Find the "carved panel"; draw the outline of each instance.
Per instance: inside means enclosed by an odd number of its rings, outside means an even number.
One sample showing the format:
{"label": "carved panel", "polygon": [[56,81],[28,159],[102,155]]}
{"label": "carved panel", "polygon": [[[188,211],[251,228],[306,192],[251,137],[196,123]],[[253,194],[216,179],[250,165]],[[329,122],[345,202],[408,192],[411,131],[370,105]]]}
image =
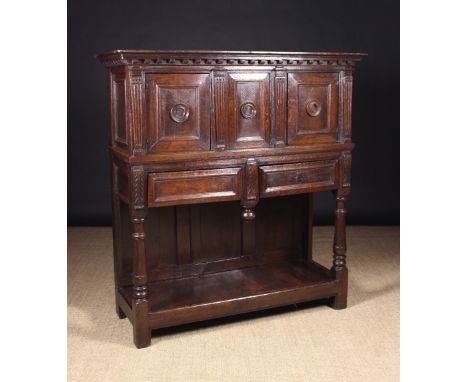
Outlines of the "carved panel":
{"label": "carved panel", "polygon": [[147,75],[149,102],[148,106],[150,151],[204,150],[209,150],[210,146],[210,74],[168,74],[158,73]]}
{"label": "carved panel", "polygon": [[336,136],[338,112],[338,77],[336,73],[288,73],[288,145],[296,145],[336,141]]}
{"label": "carved panel", "polygon": [[130,95],[128,98],[129,106],[128,110],[129,116],[128,120],[129,122],[129,129],[132,134],[132,141],[133,151],[136,153],[143,153],[143,141],[144,119],[144,106],[145,102],[144,97],[144,79],[140,68],[134,68],[129,71]]}
{"label": "carved panel", "polygon": [[228,139],[228,148],[263,147],[269,146],[270,122],[269,102],[270,98],[270,72],[232,72],[228,74],[229,78],[228,103],[229,110],[228,121],[229,128]]}
{"label": "carved panel", "polygon": [[346,72],[342,71],[340,74],[340,119],[339,123],[341,128],[340,129],[340,142],[347,143],[351,142],[351,131],[352,109],[352,75],[350,72]]}
{"label": "carved panel", "polygon": [[245,167],[244,186],[244,194],[242,200],[243,206],[254,207],[258,202],[259,197],[258,180],[258,165],[255,159],[251,158],[247,160]]}
{"label": "carved panel", "polygon": [[247,160],[245,167],[244,184],[243,196],[241,205],[244,209],[242,212],[242,219],[245,221],[251,221],[255,219],[255,214],[252,208],[258,204],[259,198],[259,187],[258,170],[258,166],[257,162],[253,157]]}
{"label": "carved panel", "polygon": [[130,200],[132,206],[132,210],[141,209],[145,209],[145,172],[143,166],[136,166],[131,168],[131,188],[132,192]]}
{"label": "carved panel", "polygon": [[285,147],[286,118],[287,113],[286,106],[286,93],[287,79],[285,71],[277,71],[275,79],[275,108],[276,112],[275,117],[275,123],[276,147]]}
{"label": "carved panel", "polygon": [[216,148],[222,150],[226,149],[226,131],[227,127],[226,108],[226,73],[222,71],[214,73],[214,85],[215,107],[215,120],[216,142]]}
{"label": "carved panel", "polygon": [[125,149],[128,149],[127,127],[126,118],[126,87],[125,76],[118,74],[116,74],[113,79],[112,86],[112,102],[111,106],[112,110],[111,118],[112,124],[112,128],[115,144]]}
{"label": "carved panel", "polygon": [[342,154],[341,161],[341,177],[342,187],[349,188],[351,185],[351,174],[352,156],[350,152],[345,152]]}

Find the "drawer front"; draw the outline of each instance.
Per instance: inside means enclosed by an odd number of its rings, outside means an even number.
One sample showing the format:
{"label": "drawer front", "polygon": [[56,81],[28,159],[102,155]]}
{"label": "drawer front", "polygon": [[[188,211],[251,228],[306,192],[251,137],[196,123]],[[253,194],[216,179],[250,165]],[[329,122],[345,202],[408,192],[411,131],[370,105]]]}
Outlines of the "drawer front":
{"label": "drawer front", "polygon": [[288,73],[288,127],[287,139],[289,145],[304,145],[316,143],[333,142],[337,140],[338,102],[338,73]]}
{"label": "drawer front", "polygon": [[210,74],[188,73],[182,74],[155,73],[147,75],[148,119],[148,126],[149,152],[168,151],[179,151],[186,150],[193,151],[210,149]]}
{"label": "drawer front", "polygon": [[242,172],[241,168],[228,168],[226,169],[205,170],[156,173],[148,175],[148,207],[156,207],[174,205],[236,200],[240,199],[242,184]]}
{"label": "drawer front", "polygon": [[270,72],[228,72],[228,140],[227,144],[228,148],[245,148],[268,147],[270,136]]}
{"label": "drawer front", "polygon": [[306,163],[263,166],[260,167],[260,196],[265,197],[303,193],[336,188],[337,182],[337,161],[321,161],[319,162],[310,162]]}

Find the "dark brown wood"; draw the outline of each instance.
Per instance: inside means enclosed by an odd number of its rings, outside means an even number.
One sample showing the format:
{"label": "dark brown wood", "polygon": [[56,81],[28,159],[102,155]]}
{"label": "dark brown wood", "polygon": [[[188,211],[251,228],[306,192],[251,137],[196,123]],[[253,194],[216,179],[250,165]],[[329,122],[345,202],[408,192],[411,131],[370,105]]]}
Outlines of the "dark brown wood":
{"label": "dark brown wood", "polygon": [[313,230],[314,208],[314,195],[315,194],[311,193],[307,195],[307,199],[305,204],[306,208],[306,212],[303,217],[303,244],[306,249],[306,257],[309,261],[313,261]]}
{"label": "dark brown wood", "polygon": [[346,197],[337,193],[336,201],[335,222],[335,227],[333,251],[334,254],[333,259],[333,265],[331,271],[331,273],[338,282],[339,285],[338,292],[331,300],[331,306],[336,309],[342,309],[347,307],[347,300],[348,270],[346,264],[346,246],[345,223],[345,217],[346,213],[345,206]]}
{"label": "dark brown wood", "polygon": [[240,72],[234,71],[228,73],[228,127],[229,133],[228,148],[233,149],[242,148],[265,147],[269,147],[270,143],[270,109],[269,105],[270,99],[270,77],[271,73],[254,71],[246,72]]}
{"label": "dark brown wood", "polygon": [[247,160],[245,167],[244,190],[241,204],[243,208],[242,215],[242,255],[251,255],[255,253],[255,220],[256,216],[253,208],[258,204],[259,199],[258,176],[258,165],[255,159],[251,158]]}
{"label": "dark brown wood", "polygon": [[[149,319],[153,328],[159,328],[257,310],[333,296],[336,292],[336,280],[321,268],[313,265],[309,266],[301,263],[287,262],[282,263],[251,267],[208,274],[201,277],[189,277],[172,280],[157,282],[150,285]],[[123,292],[126,299],[130,298],[130,291],[127,287]]]}
{"label": "dark brown wood", "polygon": [[[347,303],[347,286],[345,208],[351,185],[351,107],[353,67],[363,54],[350,53],[185,51],[117,50],[97,56],[108,69],[108,88],[110,119],[109,150],[111,156],[115,291],[116,311],[120,318],[127,317],[133,325],[135,345],[139,348],[149,346],[153,329],[323,298],[335,309],[345,308]],[[334,191],[336,200],[333,266],[329,270],[312,260],[313,192]]]}
{"label": "dark brown wood", "polygon": [[149,207],[157,207],[180,204],[189,204],[193,203],[223,201],[240,199],[242,170],[239,168],[225,168],[227,169],[187,171],[160,173],[154,173],[149,175],[148,183],[148,203]]}
{"label": "dark brown wood", "polygon": [[310,144],[322,142],[333,142],[337,140],[336,132],[337,128],[338,112],[338,73],[289,73],[288,78],[288,145],[297,145]]}
{"label": "dark brown wood", "polygon": [[125,318],[126,316],[118,302],[119,294],[119,286],[123,284],[123,280],[122,249],[122,237],[121,239],[122,231],[121,224],[120,201],[118,190],[119,190],[119,167],[113,162],[111,157],[112,195],[113,227],[113,236],[114,258],[114,280],[115,288],[116,308],[116,312],[119,318]]}
{"label": "dark brown wood", "polygon": [[275,78],[275,94],[274,92],[275,108],[274,120],[275,122],[274,126],[275,136],[275,147],[285,147],[286,141],[285,136],[286,132],[287,114],[287,72],[282,68],[277,68]]}
{"label": "dark brown wood", "polygon": [[343,152],[339,162],[339,170],[338,174],[340,186],[335,192],[336,203],[335,218],[334,247],[333,245],[333,264],[331,273],[338,282],[339,288],[337,295],[330,299],[330,305],[335,309],[343,309],[347,307],[348,270],[346,264],[346,235],[345,231],[346,227],[345,218],[346,214],[345,203],[350,193],[351,181],[351,156],[350,152]]}
{"label": "dark brown wood", "polygon": [[336,188],[337,183],[336,178],[336,161],[317,161],[315,162],[310,162],[291,164],[284,164],[260,167],[261,174],[260,181],[260,196],[265,197],[292,194],[323,190]]}
{"label": "dark brown wood", "polygon": [[143,166],[134,166],[131,170],[131,176],[130,187],[131,191],[130,204],[130,214],[133,227],[132,239],[133,239],[132,294],[131,300],[134,317],[134,342],[137,348],[148,346],[151,340],[151,330],[148,323],[148,291],[147,264],[145,244],[145,230],[144,225],[146,214],[146,203],[144,194],[145,184],[145,172]]}
{"label": "dark brown wood", "polygon": [[188,206],[176,206],[176,226],[177,248],[177,265],[181,266],[186,264],[190,264],[191,260],[190,237],[190,211]]}
{"label": "dark brown wood", "polygon": [[177,151],[210,150],[210,74],[193,74],[189,73],[179,74],[152,73],[147,75],[148,121],[147,151],[151,152],[164,151]]}

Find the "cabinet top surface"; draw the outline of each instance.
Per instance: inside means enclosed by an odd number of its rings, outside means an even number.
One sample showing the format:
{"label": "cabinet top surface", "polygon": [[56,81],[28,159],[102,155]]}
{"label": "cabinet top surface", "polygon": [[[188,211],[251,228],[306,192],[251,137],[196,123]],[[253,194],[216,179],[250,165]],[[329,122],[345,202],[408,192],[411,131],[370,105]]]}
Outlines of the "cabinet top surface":
{"label": "cabinet top surface", "polygon": [[120,65],[133,64],[132,60],[145,59],[145,58],[152,59],[165,58],[194,60],[199,59],[233,58],[240,59],[264,59],[269,60],[279,59],[292,60],[296,59],[323,60],[329,59],[338,60],[358,61],[368,54],[362,53],[328,52],[291,52],[259,51],[233,51],[211,50],[162,50],[140,49],[118,49],[95,55],[99,60],[105,64],[122,64]]}

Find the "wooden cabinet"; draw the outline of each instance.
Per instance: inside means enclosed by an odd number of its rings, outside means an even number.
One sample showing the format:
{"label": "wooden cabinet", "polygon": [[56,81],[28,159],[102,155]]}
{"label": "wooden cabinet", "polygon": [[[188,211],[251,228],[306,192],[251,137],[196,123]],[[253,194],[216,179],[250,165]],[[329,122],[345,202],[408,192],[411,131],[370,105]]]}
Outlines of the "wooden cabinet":
{"label": "wooden cabinet", "polygon": [[[345,226],[345,203],[350,191],[351,157],[351,111],[352,75],[355,64],[363,55],[355,53],[303,53],[191,51],[118,50],[97,56],[108,70],[110,126],[109,146],[112,162],[114,261],[116,308],[120,318],[128,317],[133,326],[135,345],[140,348],[150,345],[152,329],[317,299],[327,299],[334,309],[346,308],[347,280]],[[313,192],[333,191],[336,199],[333,265],[329,270],[313,260],[312,253]]]}

